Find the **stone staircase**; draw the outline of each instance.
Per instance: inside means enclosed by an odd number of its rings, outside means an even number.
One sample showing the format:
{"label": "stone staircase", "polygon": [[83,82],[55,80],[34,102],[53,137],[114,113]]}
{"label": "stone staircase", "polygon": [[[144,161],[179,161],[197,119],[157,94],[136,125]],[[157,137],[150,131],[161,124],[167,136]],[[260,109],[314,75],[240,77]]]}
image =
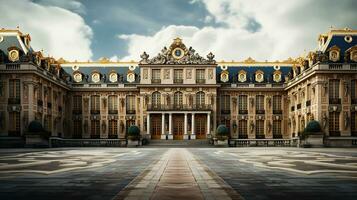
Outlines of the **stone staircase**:
{"label": "stone staircase", "polygon": [[143,146],[146,147],[187,147],[191,148],[198,147],[213,147],[213,145],[210,145],[208,139],[198,139],[194,140],[150,140],[148,145]]}

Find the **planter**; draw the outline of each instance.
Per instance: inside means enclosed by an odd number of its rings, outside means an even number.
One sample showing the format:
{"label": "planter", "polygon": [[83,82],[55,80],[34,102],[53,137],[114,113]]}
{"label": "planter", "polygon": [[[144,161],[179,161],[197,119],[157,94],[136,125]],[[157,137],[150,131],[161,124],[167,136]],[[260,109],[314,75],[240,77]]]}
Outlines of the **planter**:
{"label": "planter", "polygon": [[215,138],[213,139],[214,143],[214,146],[221,147],[228,147],[228,138],[223,138],[225,139],[219,138]]}
{"label": "planter", "polygon": [[49,147],[49,143],[48,139],[46,139],[42,136],[38,134],[39,135],[35,134],[30,134],[32,135],[25,135],[25,143],[26,141],[25,146],[28,147]]}
{"label": "planter", "polygon": [[312,135],[306,135],[304,139],[302,141],[301,139],[302,145],[304,148],[315,147],[323,147],[324,145],[324,140],[323,142],[324,137],[323,133],[319,134],[316,134],[316,133]]}
{"label": "planter", "polygon": [[141,143],[140,139],[128,139],[127,142],[127,147],[136,147],[141,145]]}

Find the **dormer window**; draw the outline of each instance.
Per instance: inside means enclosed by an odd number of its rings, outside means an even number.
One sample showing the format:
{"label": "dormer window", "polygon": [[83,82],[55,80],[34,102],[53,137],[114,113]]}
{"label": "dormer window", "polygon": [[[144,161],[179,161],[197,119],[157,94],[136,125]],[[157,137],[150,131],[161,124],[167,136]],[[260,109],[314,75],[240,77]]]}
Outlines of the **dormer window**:
{"label": "dormer window", "polygon": [[100,74],[98,72],[94,72],[93,74],[92,72],[92,76],[91,79],[92,77],[92,82],[97,83],[100,81]]}
{"label": "dormer window", "polygon": [[255,74],[255,78],[256,82],[260,82],[259,83],[264,81],[264,72],[260,70],[258,70]]}
{"label": "dormer window", "polygon": [[128,72],[127,76],[127,80],[130,84],[131,83],[135,81],[135,74],[132,72]]}
{"label": "dormer window", "polygon": [[273,75],[273,78],[274,82],[280,82],[281,80],[281,71],[275,71]]}
{"label": "dormer window", "polygon": [[19,60],[19,51],[15,49],[11,50],[10,50],[8,54],[8,57],[10,61],[14,62]]}
{"label": "dormer window", "polygon": [[241,70],[238,75],[238,81],[241,82],[245,82],[247,80],[246,77],[246,71],[242,70]]}
{"label": "dormer window", "polygon": [[82,74],[78,71],[76,72],[74,72],[73,75],[73,80],[78,83],[82,81]]}
{"label": "dormer window", "polygon": [[228,82],[229,78],[229,74],[228,71],[223,71],[220,76],[221,76],[221,81],[224,82]]}
{"label": "dormer window", "polygon": [[112,71],[109,75],[109,81],[113,83],[117,82],[118,78],[118,74],[117,73],[113,71],[113,73]]}
{"label": "dormer window", "polygon": [[329,50],[329,60],[330,60],[334,62],[336,62],[340,60],[340,48],[335,45],[333,46],[330,48],[329,48],[328,52]]}

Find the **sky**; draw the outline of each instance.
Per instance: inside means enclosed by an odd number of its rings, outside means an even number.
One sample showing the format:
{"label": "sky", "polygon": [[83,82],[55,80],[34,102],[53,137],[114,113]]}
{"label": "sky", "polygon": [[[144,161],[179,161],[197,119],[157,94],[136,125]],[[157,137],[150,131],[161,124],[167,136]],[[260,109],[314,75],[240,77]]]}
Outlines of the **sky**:
{"label": "sky", "polygon": [[104,57],[109,58],[114,61],[140,61],[140,54],[145,50],[152,58],[165,46],[169,46],[174,38],[178,37],[182,38],[187,47],[192,46],[202,57],[212,51],[217,61],[242,61],[249,57],[261,61],[285,60],[290,57],[294,58],[317,48],[317,38],[319,34],[328,32],[332,28],[348,28],[357,29],[357,0],[351,0],[244,0],[99,0],[0,0],[0,28],[14,29],[18,26],[22,32],[30,34],[32,47],[36,50],[43,50],[45,54],[58,58],[63,58],[69,61],[94,61]]}

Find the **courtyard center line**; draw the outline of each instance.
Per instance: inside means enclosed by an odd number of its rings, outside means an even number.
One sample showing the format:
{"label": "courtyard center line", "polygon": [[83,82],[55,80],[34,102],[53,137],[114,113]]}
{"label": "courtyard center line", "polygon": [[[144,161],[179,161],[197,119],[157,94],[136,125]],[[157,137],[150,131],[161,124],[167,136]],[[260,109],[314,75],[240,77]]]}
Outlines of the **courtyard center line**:
{"label": "courtyard center line", "polygon": [[192,200],[199,199],[217,199],[221,200],[230,199],[244,199],[238,194],[227,184],[206,166],[200,162],[196,160],[192,153],[183,148],[173,148],[166,152],[159,161],[149,166],[148,169],[131,182],[128,186],[117,195],[114,199],[167,199],[165,200],[176,199]]}

